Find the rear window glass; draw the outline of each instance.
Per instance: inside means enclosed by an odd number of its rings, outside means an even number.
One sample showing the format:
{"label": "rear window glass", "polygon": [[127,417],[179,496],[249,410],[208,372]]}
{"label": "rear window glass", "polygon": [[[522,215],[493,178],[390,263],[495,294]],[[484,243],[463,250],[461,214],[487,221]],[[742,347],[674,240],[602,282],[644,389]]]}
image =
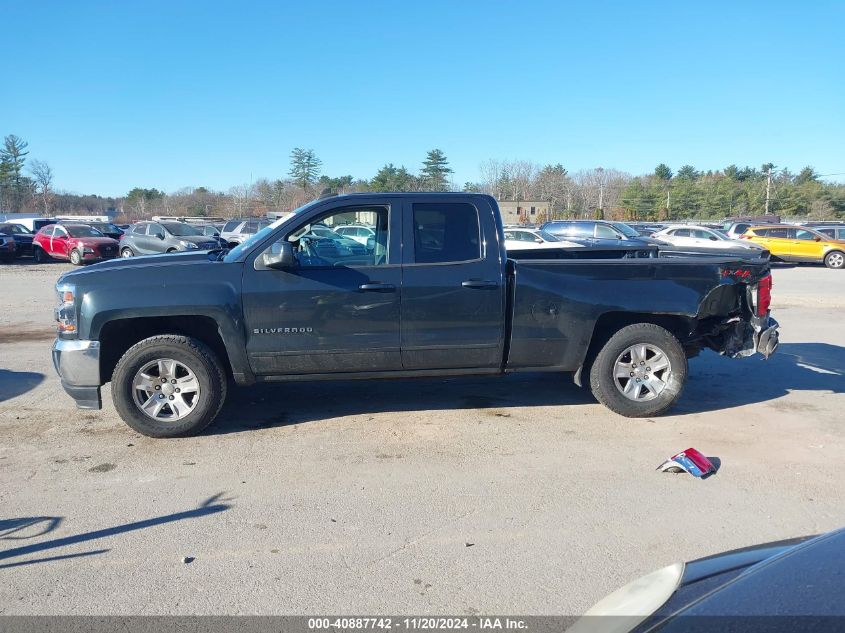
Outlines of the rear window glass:
{"label": "rear window glass", "polygon": [[479,259],[481,255],[481,243],[478,213],[475,207],[466,203],[451,203],[441,204],[419,203],[413,205],[413,222],[415,263],[426,263],[461,262]]}

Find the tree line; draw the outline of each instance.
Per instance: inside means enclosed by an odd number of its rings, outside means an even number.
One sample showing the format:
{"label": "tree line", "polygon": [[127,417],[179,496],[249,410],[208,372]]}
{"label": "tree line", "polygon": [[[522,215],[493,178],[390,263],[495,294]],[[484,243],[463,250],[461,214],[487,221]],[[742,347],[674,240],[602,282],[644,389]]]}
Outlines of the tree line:
{"label": "tree line", "polygon": [[340,193],[360,192],[475,191],[491,194],[500,200],[547,202],[550,212],[534,221],[564,218],[598,218],[647,221],[690,219],[715,219],[738,215],[761,215],[767,209],[784,217],[822,219],[845,218],[845,184],[828,183],[811,167],[805,167],[796,174],[768,162],[759,169],[734,165],[715,171],[700,171],[690,165],[681,166],[676,172],[662,162],[649,174],[636,176],[614,169],[600,167],[571,173],[561,164],[541,164],[523,160],[486,160],[479,165],[479,181],[455,184],[446,154],[438,148],[428,151],[417,172],[389,162],[368,179],[323,174],[321,161],[313,149],[293,148],[287,175],[274,179],[266,178],[220,191],[205,187],[187,187],[170,193],[154,188],[134,188],[119,198],[76,194],[53,190],[53,173],[46,161],[28,160],[28,144],[15,135],[7,135],[0,151],[0,211],[24,211],[48,214],[105,214],[108,209],[116,209],[123,220],[130,221],[157,215],[240,217],[292,210],[325,191]]}

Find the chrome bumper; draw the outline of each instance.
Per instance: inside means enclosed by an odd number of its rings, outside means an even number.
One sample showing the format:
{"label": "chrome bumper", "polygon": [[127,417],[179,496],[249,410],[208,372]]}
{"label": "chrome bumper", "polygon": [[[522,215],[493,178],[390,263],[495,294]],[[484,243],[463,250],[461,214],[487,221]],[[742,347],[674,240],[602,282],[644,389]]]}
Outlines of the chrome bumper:
{"label": "chrome bumper", "polygon": [[75,400],[78,408],[87,409],[100,409],[102,406],[100,390],[100,341],[56,339],[53,345],[52,352],[53,363],[57,373],[61,379],[61,383],[66,392]]}

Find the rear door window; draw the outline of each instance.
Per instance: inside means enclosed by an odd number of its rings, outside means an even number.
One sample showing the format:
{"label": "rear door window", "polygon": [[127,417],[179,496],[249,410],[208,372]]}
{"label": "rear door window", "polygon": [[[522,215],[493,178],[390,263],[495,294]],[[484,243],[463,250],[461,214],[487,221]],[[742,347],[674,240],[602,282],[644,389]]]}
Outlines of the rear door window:
{"label": "rear door window", "polygon": [[466,203],[415,203],[413,210],[414,263],[440,263],[473,261],[481,258],[481,242],[479,217],[475,207]]}

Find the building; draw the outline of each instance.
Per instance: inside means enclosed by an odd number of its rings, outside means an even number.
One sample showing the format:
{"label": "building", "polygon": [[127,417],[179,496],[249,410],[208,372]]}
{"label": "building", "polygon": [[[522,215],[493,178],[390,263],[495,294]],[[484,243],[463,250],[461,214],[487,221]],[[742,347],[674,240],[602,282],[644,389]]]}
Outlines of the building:
{"label": "building", "polygon": [[500,209],[504,224],[534,224],[547,221],[551,218],[549,202],[540,200],[499,200],[498,203]]}

